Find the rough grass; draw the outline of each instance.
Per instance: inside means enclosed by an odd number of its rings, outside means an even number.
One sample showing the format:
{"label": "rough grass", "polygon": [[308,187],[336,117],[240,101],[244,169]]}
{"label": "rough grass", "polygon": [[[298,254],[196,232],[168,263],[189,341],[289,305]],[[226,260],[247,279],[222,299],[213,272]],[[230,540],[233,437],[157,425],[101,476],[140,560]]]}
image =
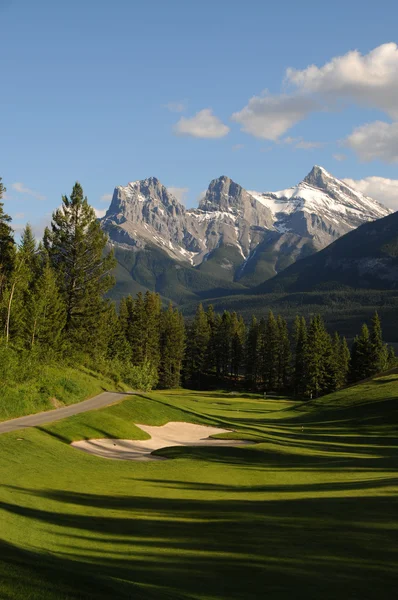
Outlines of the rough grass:
{"label": "rough grass", "polygon": [[[106,390],[115,390],[115,383],[98,374],[82,367],[78,368],[62,365],[43,365],[39,374],[30,381],[17,384],[0,385],[0,421],[44,411],[78,402],[98,394]],[[119,389],[127,389],[124,387],[119,385]]]}
{"label": "rough grass", "polygon": [[[41,429],[30,429],[0,436],[0,536],[4,541],[0,551],[0,598],[11,600],[70,600],[79,598],[237,600],[264,598],[281,599],[391,598],[396,596],[398,556],[398,375],[391,375],[303,405],[283,399],[263,400],[254,396],[182,391],[145,394],[99,411],[82,414]],[[257,445],[236,447],[169,448],[158,452],[174,460],[144,463],[104,460],[71,448],[68,441],[88,437],[145,437],[133,423],[160,425],[172,419],[220,425],[238,431],[232,436],[255,440]]]}

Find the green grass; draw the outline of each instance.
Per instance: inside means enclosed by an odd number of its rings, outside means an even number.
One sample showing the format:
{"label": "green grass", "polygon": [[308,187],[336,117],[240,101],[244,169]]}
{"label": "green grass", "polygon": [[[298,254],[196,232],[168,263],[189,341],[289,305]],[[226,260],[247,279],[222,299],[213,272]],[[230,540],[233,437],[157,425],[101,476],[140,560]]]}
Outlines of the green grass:
{"label": "green grass", "polygon": [[[253,394],[202,393],[183,390],[145,394],[101,410],[90,412],[38,429],[31,429],[0,436],[0,539],[0,598],[10,600],[73,600],[78,598],[236,600],[264,598],[280,599],[395,598],[398,581],[398,376],[393,374],[309,403],[295,403],[283,398],[265,401]],[[215,424],[237,431],[229,436],[256,441],[256,445],[235,447],[169,448],[158,452],[173,460],[144,463],[106,460],[86,454],[69,446],[69,441],[93,437],[146,438],[134,423],[161,425],[171,420]]]}
{"label": "green grass", "polygon": [[[43,365],[37,375],[30,381],[18,384],[0,385],[0,421],[31,414],[75,403],[96,395],[106,390],[115,390],[115,383],[108,379],[83,367],[75,368],[63,365]],[[126,390],[125,386],[119,384],[119,389]]]}

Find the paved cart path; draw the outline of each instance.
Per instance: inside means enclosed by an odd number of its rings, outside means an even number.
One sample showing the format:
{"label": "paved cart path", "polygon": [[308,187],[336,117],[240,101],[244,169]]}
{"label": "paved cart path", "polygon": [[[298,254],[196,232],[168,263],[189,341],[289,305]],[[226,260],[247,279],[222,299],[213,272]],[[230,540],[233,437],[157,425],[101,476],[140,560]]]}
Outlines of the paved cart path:
{"label": "paved cart path", "polygon": [[21,417],[6,421],[0,422],[0,434],[15,431],[29,427],[33,427],[60,420],[61,419],[89,411],[106,407],[120,401],[127,396],[131,395],[135,395],[135,392],[103,392],[103,393],[84,401],[72,405],[27,416]]}

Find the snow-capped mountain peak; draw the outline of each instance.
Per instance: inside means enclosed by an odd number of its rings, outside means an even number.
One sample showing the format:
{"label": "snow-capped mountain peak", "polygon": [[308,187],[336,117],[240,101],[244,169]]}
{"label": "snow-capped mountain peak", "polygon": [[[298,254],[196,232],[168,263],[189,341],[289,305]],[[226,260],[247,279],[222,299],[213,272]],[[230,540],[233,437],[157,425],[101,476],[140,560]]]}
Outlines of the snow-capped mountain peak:
{"label": "snow-capped mountain peak", "polygon": [[[197,209],[186,209],[157,178],[151,177],[116,188],[109,208],[101,223],[115,247],[145,254],[146,259],[152,266],[149,270],[144,266],[142,273],[161,270],[159,263],[159,250],[173,260],[178,274],[182,263],[188,263],[224,280],[254,283],[260,283],[293,262],[324,247],[363,223],[387,216],[391,211],[333,176],[320,166],[315,166],[307,176],[296,186],[276,192],[261,192],[248,191],[228,177],[223,176],[213,180]],[[137,264],[139,272],[143,267]]]}
{"label": "snow-capped mountain peak", "polygon": [[315,165],[308,175],[297,185],[281,191],[260,193],[253,191],[248,192],[258,201],[268,207],[274,216],[275,221],[274,226],[279,232],[296,231],[303,235],[309,235],[314,238],[315,245],[320,248],[363,223],[383,217],[393,211],[355,190],[342,181],[334,177],[322,167]]}

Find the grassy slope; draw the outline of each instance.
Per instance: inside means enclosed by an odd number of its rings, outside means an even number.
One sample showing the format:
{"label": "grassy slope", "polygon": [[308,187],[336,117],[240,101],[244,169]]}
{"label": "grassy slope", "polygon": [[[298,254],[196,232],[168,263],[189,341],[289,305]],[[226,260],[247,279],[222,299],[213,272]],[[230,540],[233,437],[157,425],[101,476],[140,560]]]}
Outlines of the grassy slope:
{"label": "grassy slope", "polygon": [[[0,387],[0,421],[31,414],[75,403],[96,395],[106,390],[115,389],[115,383],[95,373],[83,368],[74,368],[61,365],[54,366],[44,365],[38,377],[31,381],[17,385]],[[126,389],[123,385],[120,389]]]}
{"label": "grassy slope", "polygon": [[[394,598],[398,581],[398,483],[396,475],[398,459],[398,375],[391,375],[311,403],[299,404],[284,400],[263,401],[255,397],[182,391],[149,394],[102,410],[73,417],[48,427],[0,436],[0,536],[4,541],[0,556],[0,597],[9,599],[144,598],[247,599],[262,598]],[[175,460],[147,463],[112,461],[90,456],[64,444],[70,440],[88,437],[145,437],[133,423],[162,424],[170,420],[216,423],[238,430],[238,436],[259,442],[256,446],[232,448],[171,448],[160,452]]]}

